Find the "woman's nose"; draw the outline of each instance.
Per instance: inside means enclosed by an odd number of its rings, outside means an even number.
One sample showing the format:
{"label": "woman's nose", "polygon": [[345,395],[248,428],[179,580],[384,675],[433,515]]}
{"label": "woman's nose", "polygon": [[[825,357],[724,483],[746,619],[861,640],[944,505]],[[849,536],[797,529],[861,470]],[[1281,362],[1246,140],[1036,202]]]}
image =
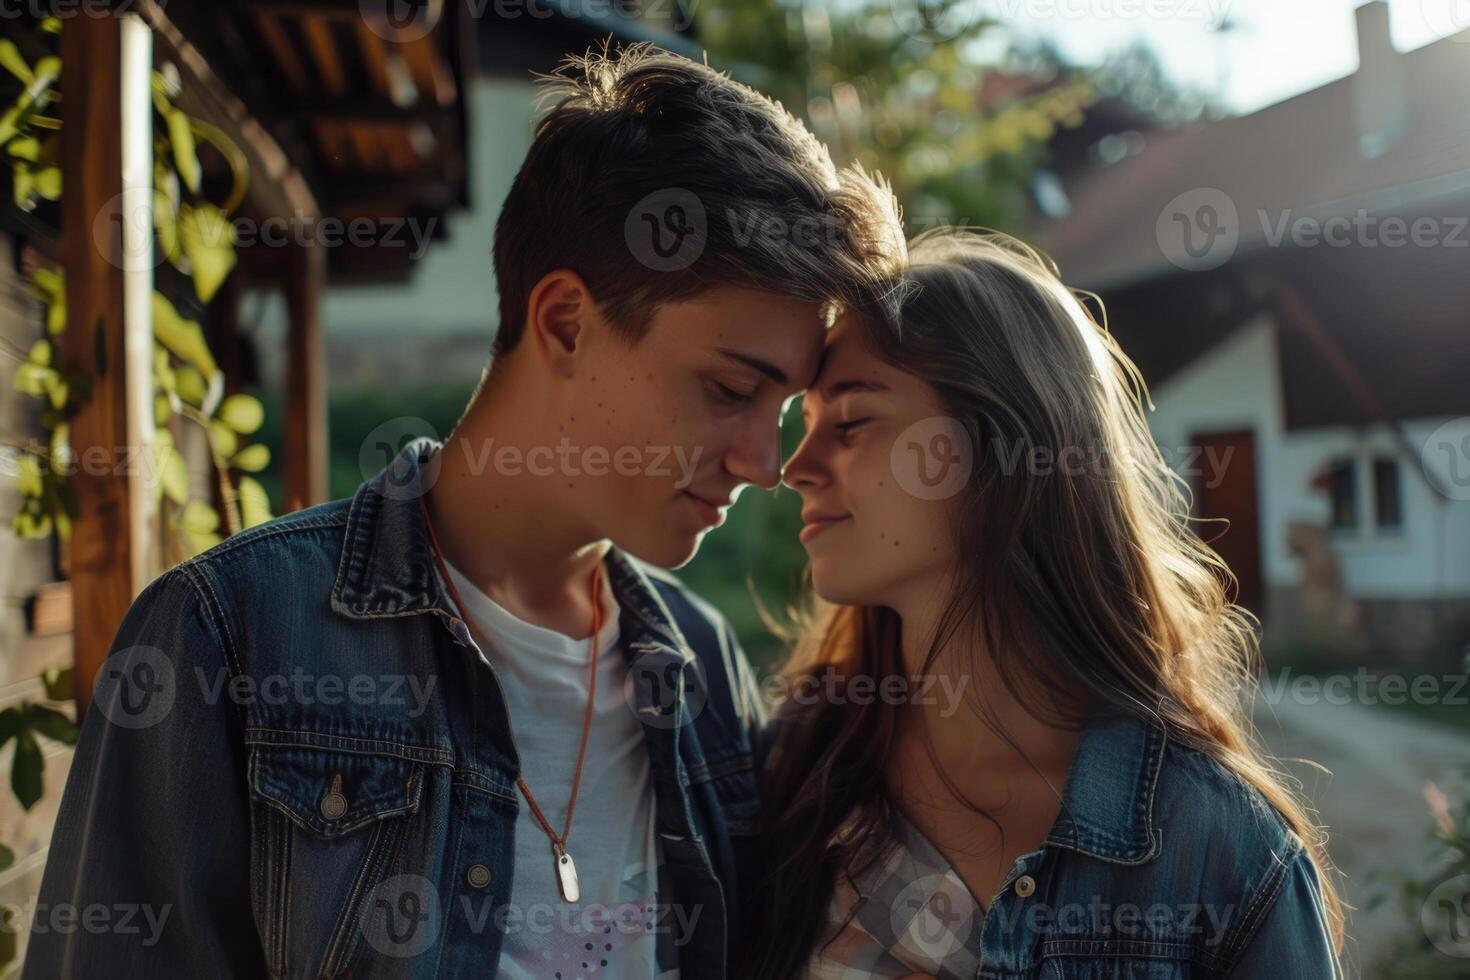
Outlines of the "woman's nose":
{"label": "woman's nose", "polygon": [[813,432],[808,432],[786,463],[782,471],[782,483],[795,490],[799,490],[819,485],[824,476],[825,470],[819,459],[819,448]]}

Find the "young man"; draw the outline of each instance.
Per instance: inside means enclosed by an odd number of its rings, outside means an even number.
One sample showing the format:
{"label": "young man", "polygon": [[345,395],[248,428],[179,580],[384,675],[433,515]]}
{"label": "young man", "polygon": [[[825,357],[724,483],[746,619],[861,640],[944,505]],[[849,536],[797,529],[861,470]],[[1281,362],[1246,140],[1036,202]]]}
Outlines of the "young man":
{"label": "young man", "polygon": [[26,964],[27,977],[267,977],[723,977],[742,940],[742,905],[752,900],[757,805],[751,744],[763,713],[752,674],[726,621],[659,568],[684,564],[745,485],[778,485],[780,411],[813,375],[831,302],[859,298],[893,261],[898,234],[891,196],[859,175],[837,176],[822,147],[782,108],[704,66],[645,47],[570,62],[500,215],[494,252],[502,315],[490,368],[450,439],[416,438],[353,495],[258,526],[163,574],[138,597],[120,629],[83,727],[42,887]]}

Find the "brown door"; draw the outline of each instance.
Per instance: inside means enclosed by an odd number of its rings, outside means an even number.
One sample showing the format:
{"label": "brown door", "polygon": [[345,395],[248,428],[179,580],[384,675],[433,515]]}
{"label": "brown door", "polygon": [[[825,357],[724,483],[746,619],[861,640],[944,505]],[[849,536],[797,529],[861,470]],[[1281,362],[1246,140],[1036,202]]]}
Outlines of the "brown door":
{"label": "brown door", "polygon": [[1253,430],[1196,434],[1191,443],[1199,450],[1191,470],[1190,478],[1194,491],[1194,513],[1197,518],[1227,520],[1229,525],[1218,522],[1198,525],[1198,533],[1226,562],[1238,580],[1239,590],[1235,602],[1259,612],[1262,592],[1259,515],[1256,462]]}

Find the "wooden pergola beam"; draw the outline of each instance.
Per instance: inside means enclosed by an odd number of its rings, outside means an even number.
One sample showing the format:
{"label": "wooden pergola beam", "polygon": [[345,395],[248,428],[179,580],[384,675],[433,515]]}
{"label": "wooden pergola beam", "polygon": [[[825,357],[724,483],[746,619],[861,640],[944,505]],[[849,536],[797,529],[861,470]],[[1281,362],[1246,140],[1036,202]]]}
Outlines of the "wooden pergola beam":
{"label": "wooden pergola beam", "polygon": [[327,400],[324,339],[320,313],[320,300],[325,280],[326,246],[310,244],[292,249],[294,261],[289,262],[285,287],[288,311],[285,410],[283,436],[285,509],[292,512],[327,500]]}
{"label": "wooden pergola beam", "polygon": [[[67,324],[59,346],[59,359],[65,370],[91,378],[90,396],[69,420],[69,438],[79,464],[69,479],[77,507],[70,540],[69,577],[73,587],[74,682],[79,716],[87,707],[96,677],[135,594],[134,565],[145,543],[135,535],[131,516],[133,499],[145,493],[143,470],[129,454],[124,313],[124,233],[122,147],[122,69],[120,20],[113,16],[73,17],[61,33],[61,90],[66,93],[62,134],[61,258],[65,274]],[[100,235],[94,226],[99,215],[117,214]]]}
{"label": "wooden pergola beam", "polygon": [[434,125],[452,121],[455,114],[452,108],[431,107],[420,104],[400,106],[364,98],[333,100],[318,100],[309,98],[298,101],[293,114],[316,121],[347,123],[367,123],[383,125],[410,126],[422,124]]}
{"label": "wooden pergola beam", "polygon": [[245,102],[227,88],[199,51],[167,16],[157,0],[137,0],[136,9],[154,31],[159,50],[179,67],[182,90],[177,100],[179,108],[220,128],[244,152],[250,171],[250,197],[255,210],[263,215],[309,220],[320,216],[319,206],[305,177],[272,135],[251,113]]}

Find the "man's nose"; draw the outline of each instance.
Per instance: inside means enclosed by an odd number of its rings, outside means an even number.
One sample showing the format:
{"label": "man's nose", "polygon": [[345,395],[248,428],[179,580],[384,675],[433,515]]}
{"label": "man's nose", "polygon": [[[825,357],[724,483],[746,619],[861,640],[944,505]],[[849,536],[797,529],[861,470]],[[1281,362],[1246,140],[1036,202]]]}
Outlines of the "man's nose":
{"label": "man's nose", "polygon": [[780,439],[779,420],[773,420],[769,423],[749,426],[727,455],[727,469],[742,481],[770,490],[778,486],[781,480]]}

